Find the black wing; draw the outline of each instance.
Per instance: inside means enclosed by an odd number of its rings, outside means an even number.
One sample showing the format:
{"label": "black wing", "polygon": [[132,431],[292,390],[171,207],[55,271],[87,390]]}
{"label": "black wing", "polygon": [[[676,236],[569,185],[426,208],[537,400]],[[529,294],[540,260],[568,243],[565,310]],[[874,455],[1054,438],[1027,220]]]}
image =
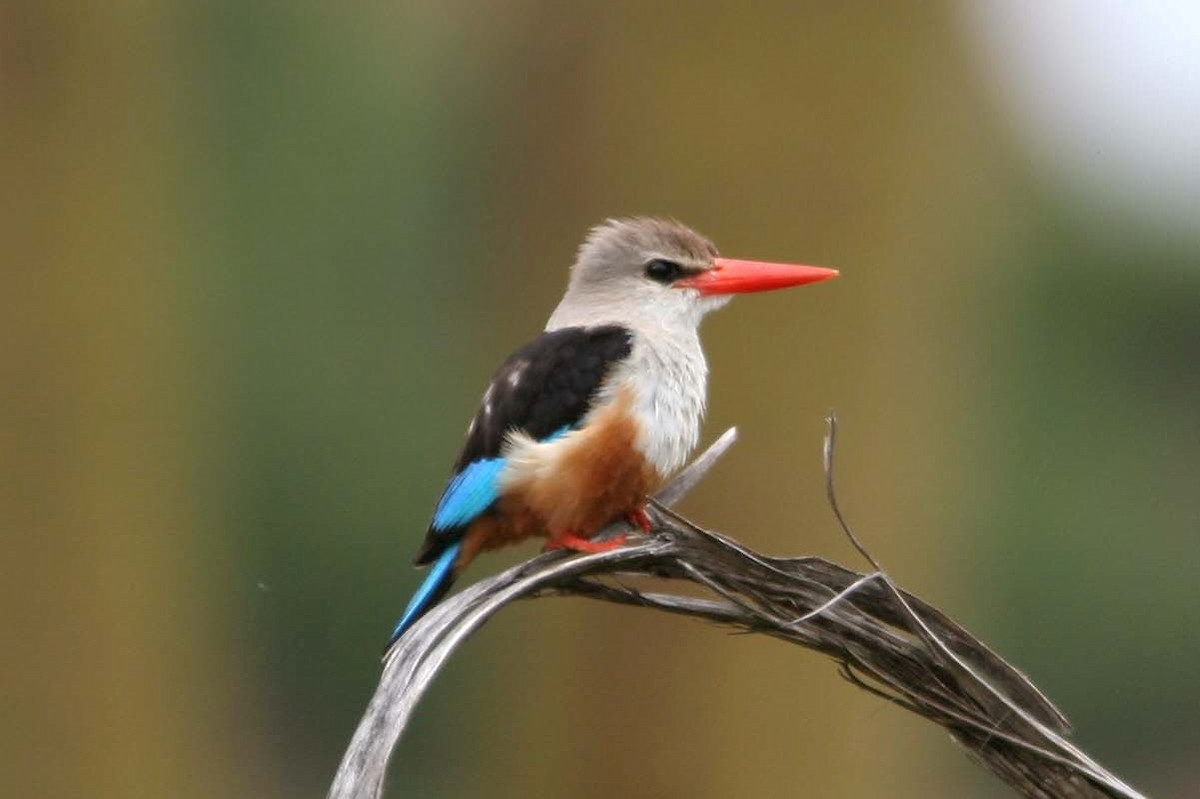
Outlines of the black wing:
{"label": "black wing", "polygon": [[511,355],[494,375],[478,409],[422,547],[413,561],[418,565],[429,563],[464,531],[470,520],[485,510],[495,498],[494,487],[485,484],[498,473],[498,459],[508,432],[518,429],[538,441],[575,425],[586,415],[594,397],[613,364],[628,356],[632,348],[632,333],[624,327],[611,325],[595,327],[571,327],[544,333]]}

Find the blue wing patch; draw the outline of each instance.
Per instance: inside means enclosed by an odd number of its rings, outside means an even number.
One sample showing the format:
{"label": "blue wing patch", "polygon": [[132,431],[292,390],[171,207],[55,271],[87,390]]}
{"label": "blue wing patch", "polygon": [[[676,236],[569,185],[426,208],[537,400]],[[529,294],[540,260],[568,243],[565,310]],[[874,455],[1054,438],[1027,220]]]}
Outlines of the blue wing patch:
{"label": "blue wing patch", "polygon": [[[498,477],[507,464],[507,459],[503,457],[475,460],[451,479],[436,507],[430,530],[443,531],[465,526],[490,507],[499,497]],[[542,440],[542,444],[558,439],[570,432],[573,427],[565,426]]]}
{"label": "blue wing patch", "polygon": [[489,458],[475,461],[469,464],[449,482],[437,505],[431,526],[435,530],[446,530],[465,525],[487,509],[499,496],[498,477],[506,463],[506,458]]}

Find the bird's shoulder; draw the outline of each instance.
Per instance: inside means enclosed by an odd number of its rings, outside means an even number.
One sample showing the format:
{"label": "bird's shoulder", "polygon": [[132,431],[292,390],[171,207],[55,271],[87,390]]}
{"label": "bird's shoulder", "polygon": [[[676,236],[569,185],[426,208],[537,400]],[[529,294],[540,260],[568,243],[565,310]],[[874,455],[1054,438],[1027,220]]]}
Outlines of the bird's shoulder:
{"label": "bird's shoulder", "polygon": [[613,366],[630,354],[633,344],[633,331],[619,325],[569,327],[543,332],[510,355],[493,375],[469,428],[463,450],[455,466],[455,473],[474,461],[498,456],[509,431],[518,430],[535,439],[541,439],[577,424],[586,413],[596,392]]}

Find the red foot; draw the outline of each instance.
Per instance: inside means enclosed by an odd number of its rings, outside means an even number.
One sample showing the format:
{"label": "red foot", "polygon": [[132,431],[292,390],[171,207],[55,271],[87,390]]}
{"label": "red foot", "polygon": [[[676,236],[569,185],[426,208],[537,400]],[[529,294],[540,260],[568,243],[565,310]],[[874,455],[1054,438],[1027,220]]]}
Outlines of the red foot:
{"label": "red foot", "polygon": [[630,525],[640,528],[645,534],[650,534],[652,529],[651,522],[647,514],[644,506],[639,506],[626,514],[625,519]]}
{"label": "red foot", "polygon": [[550,538],[543,548],[543,552],[559,549],[567,549],[587,553],[597,553],[609,551],[625,545],[626,541],[626,536],[622,534],[603,541],[594,541],[581,538],[572,534],[566,534]]}

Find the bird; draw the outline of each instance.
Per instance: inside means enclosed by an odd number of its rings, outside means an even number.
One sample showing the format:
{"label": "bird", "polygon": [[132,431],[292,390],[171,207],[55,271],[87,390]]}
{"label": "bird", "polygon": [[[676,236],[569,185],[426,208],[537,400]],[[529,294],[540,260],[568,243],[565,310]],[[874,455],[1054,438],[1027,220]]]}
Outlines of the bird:
{"label": "bird", "polygon": [[611,522],[622,518],[649,534],[645,502],[684,463],[699,440],[706,399],[708,369],[698,332],[703,317],[727,304],[734,294],[774,290],[837,277],[835,269],[723,258],[710,240],[671,218],[637,217],[608,220],[589,231],[570,270],[567,288],[540,335],[513,353],[495,372],[468,427],[463,447],[436,505],[425,538],[412,563],[431,569],[406,606],[385,648],[385,652],[448,591],[458,575],[482,552],[533,537],[545,537],[545,548],[594,553],[625,545],[624,534],[600,542],[592,538]]}

